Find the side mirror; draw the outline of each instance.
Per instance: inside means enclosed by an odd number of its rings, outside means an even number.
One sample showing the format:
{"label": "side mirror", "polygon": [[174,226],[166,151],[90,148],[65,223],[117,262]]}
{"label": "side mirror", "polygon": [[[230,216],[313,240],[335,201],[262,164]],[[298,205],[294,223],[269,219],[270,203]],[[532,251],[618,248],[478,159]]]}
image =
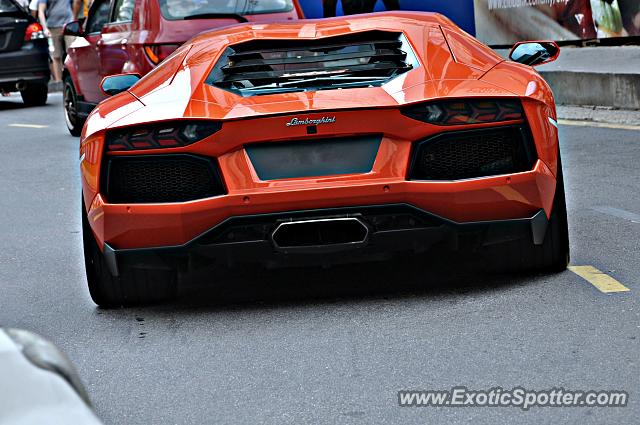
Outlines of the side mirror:
{"label": "side mirror", "polygon": [[527,41],[523,42],[520,42],[514,45],[509,55],[509,60],[531,66],[536,66],[556,60],[560,53],[560,48],[555,41]]}
{"label": "side mirror", "polygon": [[111,96],[122,92],[127,90],[140,80],[141,76],[138,74],[134,74],[131,73],[127,74],[117,74],[105,77],[103,79],[100,85],[101,89],[106,95]]}
{"label": "side mirror", "polygon": [[82,30],[81,23],[78,21],[73,21],[66,24],[63,29],[63,35],[68,36],[82,36]]}

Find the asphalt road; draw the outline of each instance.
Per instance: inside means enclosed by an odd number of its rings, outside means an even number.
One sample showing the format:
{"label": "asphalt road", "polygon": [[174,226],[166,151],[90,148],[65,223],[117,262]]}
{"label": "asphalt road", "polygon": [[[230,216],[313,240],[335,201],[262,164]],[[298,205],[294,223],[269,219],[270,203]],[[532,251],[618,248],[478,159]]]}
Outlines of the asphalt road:
{"label": "asphalt road", "polygon": [[[345,424],[541,423],[636,424],[640,415],[640,306],[640,131],[561,125],[561,143],[567,189],[573,265],[593,265],[628,287],[631,291],[606,295],[571,271],[555,275],[521,276],[491,276],[474,273],[455,263],[434,264],[427,259],[401,264],[260,272],[246,268],[213,276],[216,286],[187,289],[177,303],[162,306],[108,311],[95,308],[87,292],[82,263],[77,139],[68,135],[63,124],[60,95],[53,95],[45,108],[23,108],[16,96],[0,100],[0,325],[30,329],[50,338],[74,360],[91,394],[98,415],[108,424],[310,423]],[[474,389],[525,387],[536,391],[549,388],[626,390],[631,394],[627,408],[506,408],[398,407],[398,389],[445,389],[462,385]]]}

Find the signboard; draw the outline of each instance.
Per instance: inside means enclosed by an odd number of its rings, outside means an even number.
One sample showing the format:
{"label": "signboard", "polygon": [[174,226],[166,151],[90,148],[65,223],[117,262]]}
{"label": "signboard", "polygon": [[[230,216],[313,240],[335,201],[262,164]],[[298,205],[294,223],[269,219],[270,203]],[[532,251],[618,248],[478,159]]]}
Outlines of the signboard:
{"label": "signboard", "polygon": [[569,41],[621,37],[640,36],[640,0],[474,0],[476,37],[488,45],[510,45],[518,41],[548,39],[559,41]]}
{"label": "signboard", "polygon": [[445,15],[470,34],[475,34],[475,24],[473,14],[474,5],[472,0],[451,0],[447,1],[441,0],[299,0],[307,18],[318,18],[334,16],[339,16],[345,14],[366,13],[374,11],[395,10],[404,10],[438,12]]}

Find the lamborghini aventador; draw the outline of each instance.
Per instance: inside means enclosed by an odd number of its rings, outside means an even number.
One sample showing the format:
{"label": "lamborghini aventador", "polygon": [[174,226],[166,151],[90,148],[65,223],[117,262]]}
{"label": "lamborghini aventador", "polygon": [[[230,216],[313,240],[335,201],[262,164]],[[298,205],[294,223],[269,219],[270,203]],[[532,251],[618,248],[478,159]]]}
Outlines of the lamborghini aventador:
{"label": "lamborghini aventador", "polygon": [[567,266],[569,251],[566,211],[554,100],[550,88],[532,66],[556,59],[560,50],[553,42],[519,42],[507,61],[438,13],[390,12],[327,19],[267,24],[244,24],[203,33],[188,41],[142,79],[135,75],[105,77],[101,87],[110,96],[91,113],[82,131],[80,151],[83,194],[84,249],[89,290],[95,303],[107,307],[160,301],[173,297],[182,278],[196,269],[251,261],[271,267],[381,260],[407,255],[425,255],[432,250],[472,253],[499,270],[561,271]]}

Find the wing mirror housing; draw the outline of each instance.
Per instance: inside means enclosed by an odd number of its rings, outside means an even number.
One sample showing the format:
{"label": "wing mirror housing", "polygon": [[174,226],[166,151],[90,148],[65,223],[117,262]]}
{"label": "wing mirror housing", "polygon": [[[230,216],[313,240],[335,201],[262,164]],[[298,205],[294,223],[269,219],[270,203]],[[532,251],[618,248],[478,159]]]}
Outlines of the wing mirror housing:
{"label": "wing mirror housing", "polygon": [[112,96],[119,93],[126,91],[130,88],[142,78],[139,74],[129,73],[126,74],[117,74],[105,77],[103,79],[100,85],[102,91],[108,96]]}
{"label": "wing mirror housing", "polygon": [[509,60],[531,66],[536,66],[551,62],[556,60],[560,53],[560,48],[556,42],[552,41],[526,41],[516,43],[511,50],[509,56]]}
{"label": "wing mirror housing", "polygon": [[80,22],[78,21],[73,21],[66,24],[63,29],[63,35],[68,36],[81,36],[83,35],[82,26]]}

